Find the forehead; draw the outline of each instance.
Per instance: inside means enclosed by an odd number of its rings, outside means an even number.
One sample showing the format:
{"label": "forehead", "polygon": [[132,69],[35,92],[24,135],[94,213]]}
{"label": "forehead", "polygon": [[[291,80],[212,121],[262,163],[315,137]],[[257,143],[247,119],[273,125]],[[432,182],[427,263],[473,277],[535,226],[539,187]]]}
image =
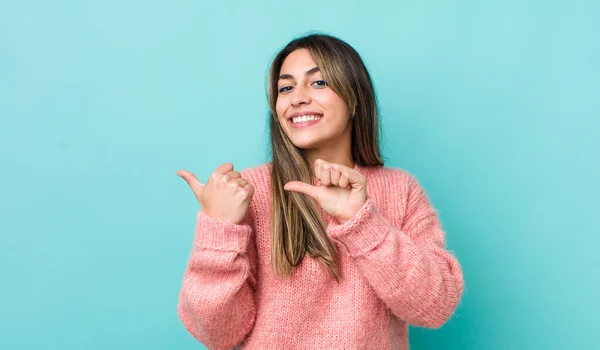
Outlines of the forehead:
{"label": "forehead", "polygon": [[308,49],[303,48],[294,51],[287,56],[282,65],[280,72],[281,74],[302,75],[308,70],[317,66]]}

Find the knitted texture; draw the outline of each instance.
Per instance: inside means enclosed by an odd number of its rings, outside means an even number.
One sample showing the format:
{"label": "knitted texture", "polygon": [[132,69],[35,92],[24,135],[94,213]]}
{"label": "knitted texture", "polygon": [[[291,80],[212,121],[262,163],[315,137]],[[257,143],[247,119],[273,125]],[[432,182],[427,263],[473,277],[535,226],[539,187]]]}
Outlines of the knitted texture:
{"label": "knitted texture", "polygon": [[270,260],[271,162],[241,171],[242,176],[254,186],[255,192],[246,217],[241,224],[226,223],[198,211],[192,251],[184,275],[178,303],[178,313],[186,329],[198,340],[211,349],[408,349],[408,324],[430,328],[439,328],[451,317],[459,302],[463,291],[463,278],[459,262],[445,247],[445,234],[435,210],[416,178],[404,170],[384,167],[354,167],[367,177],[367,201],[352,219],[342,224],[321,209],[327,228],[327,234],[337,246],[342,277],[338,283],[322,264],[307,255],[288,277],[274,276]]}

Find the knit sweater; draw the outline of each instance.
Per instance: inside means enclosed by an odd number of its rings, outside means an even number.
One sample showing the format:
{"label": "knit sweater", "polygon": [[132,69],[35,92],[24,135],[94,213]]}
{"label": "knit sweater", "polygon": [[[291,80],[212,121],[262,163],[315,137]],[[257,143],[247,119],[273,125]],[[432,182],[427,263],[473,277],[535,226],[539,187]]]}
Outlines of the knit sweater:
{"label": "knit sweater", "polygon": [[[197,214],[193,247],[184,275],[178,303],[178,314],[184,326],[198,340],[211,349],[408,349],[408,324],[422,327],[439,328],[450,318],[459,303],[463,289],[463,278],[459,262],[445,247],[445,235],[435,210],[415,177],[404,170],[381,166],[353,167],[367,177],[367,200],[353,218],[342,224],[319,207],[327,225],[327,234],[338,248],[341,277],[339,284],[321,263],[307,255],[288,277],[277,276],[272,273],[270,258],[271,249],[270,218],[272,200],[270,175],[273,164],[265,163],[242,171],[242,177],[254,186],[255,191],[243,223],[233,224],[210,217],[200,210]],[[320,181],[314,176],[313,185],[319,185]]]}

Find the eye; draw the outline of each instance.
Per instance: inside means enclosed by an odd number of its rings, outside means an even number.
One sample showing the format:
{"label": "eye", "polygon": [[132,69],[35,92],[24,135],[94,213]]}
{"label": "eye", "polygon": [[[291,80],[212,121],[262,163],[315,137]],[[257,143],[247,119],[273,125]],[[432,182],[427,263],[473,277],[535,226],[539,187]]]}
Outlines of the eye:
{"label": "eye", "polygon": [[290,86],[284,86],[278,89],[279,93],[284,93],[290,91],[292,87]]}
{"label": "eye", "polygon": [[323,88],[327,86],[326,81],[324,80],[318,80],[313,83],[313,85],[317,88]]}

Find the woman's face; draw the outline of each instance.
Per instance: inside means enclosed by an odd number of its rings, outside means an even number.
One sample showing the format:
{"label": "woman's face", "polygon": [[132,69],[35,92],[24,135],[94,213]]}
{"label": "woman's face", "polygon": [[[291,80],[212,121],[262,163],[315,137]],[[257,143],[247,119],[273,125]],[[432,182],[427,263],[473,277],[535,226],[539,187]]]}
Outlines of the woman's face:
{"label": "woman's face", "polygon": [[307,49],[299,49],[289,54],[284,61],[281,68],[278,82],[276,108],[277,116],[286,134],[297,147],[304,149],[319,148],[344,144],[344,138],[351,138],[351,132],[350,111],[345,102],[329,87],[313,58]]}

